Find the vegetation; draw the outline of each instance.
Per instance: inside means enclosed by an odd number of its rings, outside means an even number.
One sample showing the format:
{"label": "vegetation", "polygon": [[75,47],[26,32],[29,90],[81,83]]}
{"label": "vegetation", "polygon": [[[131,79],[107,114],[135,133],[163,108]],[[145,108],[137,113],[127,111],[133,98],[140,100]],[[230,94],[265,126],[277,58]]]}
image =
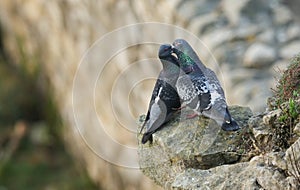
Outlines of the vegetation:
{"label": "vegetation", "polygon": [[300,93],[300,54],[299,54],[295,56],[295,57],[291,59],[291,63],[289,67],[283,72],[282,77],[279,81],[277,87],[275,91],[276,95],[277,103],[279,105],[285,102],[298,97]]}
{"label": "vegetation", "polygon": [[273,126],[274,138],[273,136],[274,143],[277,147],[282,148],[287,148],[296,140],[296,136],[293,131],[295,126],[300,120],[299,113],[300,115],[300,53],[291,59],[291,63],[289,67],[282,73],[282,78],[279,80],[275,90],[274,89],[275,95],[275,101],[270,108],[274,110],[275,109],[280,109],[281,113],[278,119]]}

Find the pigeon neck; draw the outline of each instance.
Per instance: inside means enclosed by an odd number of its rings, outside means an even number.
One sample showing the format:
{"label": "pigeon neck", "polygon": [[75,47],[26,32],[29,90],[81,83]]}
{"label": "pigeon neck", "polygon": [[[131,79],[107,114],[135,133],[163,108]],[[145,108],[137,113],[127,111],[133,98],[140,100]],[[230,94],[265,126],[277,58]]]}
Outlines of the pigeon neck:
{"label": "pigeon neck", "polygon": [[197,60],[198,61],[202,62],[200,60],[196,58],[191,58],[193,57],[188,54],[180,51],[178,56],[179,58],[180,65],[184,71],[188,71],[195,68],[200,68],[202,70],[206,68],[201,64],[197,64]]}
{"label": "pigeon neck", "polygon": [[195,65],[195,62],[190,58],[192,57],[190,57],[184,53],[183,52],[179,52],[178,59],[179,57],[179,61],[181,65],[181,67],[185,68],[190,67]]}
{"label": "pigeon neck", "polygon": [[187,52],[187,54],[197,65],[201,70],[205,70],[207,68],[205,66],[199,58],[197,54],[192,50],[190,50],[188,54]]}
{"label": "pigeon neck", "polygon": [[179,73],[179,65],[175,64],[177,63],[176,61],[178,60],[168,59],[162,59],[163,70],[171,73]]}

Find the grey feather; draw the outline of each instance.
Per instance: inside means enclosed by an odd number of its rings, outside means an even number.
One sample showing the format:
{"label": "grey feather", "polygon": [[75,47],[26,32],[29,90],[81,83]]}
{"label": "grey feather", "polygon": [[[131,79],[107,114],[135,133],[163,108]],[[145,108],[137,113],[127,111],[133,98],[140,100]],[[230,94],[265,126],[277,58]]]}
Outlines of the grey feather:
{"label": "grey feather", "polygon": [[[215,120],[222,128],[223,130],[230,131],[238,130],[239,128],[238,124],[234,120],[231,116],[228,110],[224,91],[220,84],[220,83],[215,73],[204,65],[199,58],[196,53],[190,45],[185,40],[181,39],[177,39],[173,43],[175,51],[173,51],[177,54],[179,61],[180,67],[184,71],[186,75],[190,75],[189,70],[197,70],[199,77],[199,84],[193,84],[198,85],[205,83],[210,95],[210,105],[209,109],[197,110],[197,113],[200,115],[201,114]],[[187,80],[187,77],[184,78],[180,76],[178,80]],[[183,54],[184,58],[180,59],[179,54]],[[189,82],[181,82],[181,84],[187,83]],[[182,94],[180,97],[184,97]],[[199,99],[200,103],[201,101],[200,97]],[[183,87],[180,88],[184,89]]]}
{"label": "grey feather", "polygon": [[180,99],[176,90],[175,84],[179,75],[180,69],[176,57],[172,56],[172,49],[171,45],[162,45],[159,50],[159,57],[162,63],[163,68],[159,75],[154,88],[149,105],[148,111],[146,117],[145,123],[142,127],[141,132],[146,125],[146,131],[143,135],[142,139],[142,143],[146,143],[148,141],[152,142],[152,134],[163,127],[163,125],[171,119],[180,107],[181,105]]}

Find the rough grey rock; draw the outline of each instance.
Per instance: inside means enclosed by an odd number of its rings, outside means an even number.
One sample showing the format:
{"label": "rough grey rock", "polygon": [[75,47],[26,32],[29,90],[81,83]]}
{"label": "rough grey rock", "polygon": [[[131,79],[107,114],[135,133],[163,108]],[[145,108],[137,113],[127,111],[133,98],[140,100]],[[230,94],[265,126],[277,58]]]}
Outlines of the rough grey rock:
{"label": "rough grey rock", "polygon": [[272,133],[270,129],[263,121],[263,114],[259,114],[250,118],[248,121],[249,128],[250,128],[255,139],[255,143],[254,144],[259,150],[263,150],[270,149],[271,145],[272,135]]}
{"label": "rough grey rock", "polygon": [[267,43],[272,43],[274,41],[275,37],[275,31],[273,29],[269,29],[265,31],[258,35],[257,37],[260,42]]}
{"label": "rough grey rock", "polygon": [[[203,169],[207,169],[221,165],[235,163],[244,160],[248,160],[251,156],[251,150],[253,149],[252,142],[249,137],[249,129],[247,126],[247,120],[251,117],[252,113],[249,108],[235,106],[230,108],[231,115],[238,123],[242,129],[235,132],[224,132],[216,123],[216,122],[207,118],[201,117],[182,121],[178,119],[170,123],[161,130],[157,132],[153,135],[154,140],[152,144],[139,145],[140,166],[145,175],[146,175],[162,186],[172,182],[176,176],[186,168]],[[139,142],[141,137],[139,136]]]}
{"label": "rough grey rock", "polygon": [[298,140],[288,148],[286,152],[285,159],[287,163],[287,170],[290,175],[296,178],[300,181],[300,138],[298,138]]}
{"label": "rough grey rock", "polygon": [[[168,124],[160,131],[155,134],[153,144],[139,145],[140,167],[144,174],[166,189],[186,190],[195,189],[254,189],[279,190],[283,189],[296,190],[300,188],[300,172],[297,168],[300,168],[300,138],[285,152],[271,152],[257,156],[257,150],[262,148],[268,144],[261,137],[271,137],[272,135],[267,129],[278,115],[279,111],[274,111],[269,113],[252,116],[252,112],[248,108],[235,106],[230,108],[231,113],[242,127],[241,131],[232,133],[225,133],[214,128],[214,124],[205,118],[194,119],[181,121],[177,119]],[[252,138],[249,132],[254,134]],[[258,143],[262,147],[257,147]]]}
{"label": "rough grey rock", "polygon": [[276,38],[281,44],[288,44],[293,42],[293,40],[298,41],[300,37],[300,26],[298,25],[291,25],[288,27],[279,28],[277,33]]}
{"label": "rough grey rock", "polygon": [[297,123],[293,130],[293,131],[296,135],[300,136],[300,123]]}
{"label": "rough grey rock", "polygon": [[294,41],[289,44],[283,47],[280,51],[280,55],[282,58],[289,59],[296,55],[298,52],[299,54],[300,47],[299,49],[300,45],[300,41]]}
{"label": "rough grey rock", "polygon": [[274,20],[276,24],[280,25],[285,24],[292,20],[293,16],[292,18],[292,14],[291,12],[287,7],[283,6],[279,6],[275,9],[273,9],[274,15]]}
{"label": "rough grey rock", "polygon": [[279,152],[271,152],[267,153],[264,157],[265,157],[265,164],[268,165],[275,166],[281,169],[282,170],[286,171],[287,169],[287,162],[285,158],[286,153],[281,151]]}
{"label": "rough grey rock", "polygon": [[[256,79],[256,74],[254,74],[252,79],[242,81],[233,86],[232,89],[234,89],[231,96],[227,97],[230,102],[234,102],[234,99],[240,99],[240,102],[244,105],[248,105],[255,106],[257,111],[258,110],[263,111],[266,109],[265,101],[267,96],[271,96],[272,94],[269,88],[266,88],[266,86],[269,86],[270,80],[266,78]],[[258,70],[256,70],[252,72],[258,72]],[[235,89],[240,89],[238,90]]]}
{"label": "rough grey rock", "polygon": [[293,40],[300,37],[300,26],[298,25],[291,25],[287,30],[286,34],[287,36],[287,41]]}
{"label": "rough grey rock", "polygon": [[268,113],[267,114],[263,116],[263,121],[265,125],[272,125],[276,119],[278,119],[282,112],[282,110],[278,109],[274,110],[273,110]]}
{"label": "rough grey rock", "polygon": [[[188,169],[177,176],[174,181],[171,185],[172,189],[188,190],[193,189],[262,189],[271,190],[292,189],[296,190],[299,186],[295,186],[296,183],[294,182],[295,178],[294,177],[291,184],[290,179],[285,177],[284,173],[280,173],[279,171],[272,167],[267,166],[263,163],[265,158],[261,157],[255,157],[249,162],[239,163],[232,165],[226,165],[220,166],[207,170],[192,169]],[[296,188],[288,188],[294,186]]]}
{"label": "rough grey rock", "polygon": [[[250,70],[243,68],[240,68],[236,69],[236,72],[232,73],[230,76],[225,78],[226,81],[225,82],[226,85],[237,85],[246,81],[248,81],[245,79],[248,78],[253,78],[255,75],[256,71],[254,70]],[[222,71],[225,72],[229,72],[233,69],[228,65],[230,64],[226,64],[222,65]],[[246,75],[246,78],[245,77]]]}
{"label": "rough grey rock", "polygon": [[198,15],[204,15],[208,14],[214,10],[218,5],[218,1],[181,1],[178,10],[178,14],[183,18],[188,20],[192,20],[194,18]]}
{"label": "rough grey rock", "polygon": [[245,54],[244,60],[243,61],[243,65],[246,67],[255,68],[259,68],[270,65],[271,64],[275,61],[276,57],[276,53],[274,49],[272,47],[262,43],[254,43],[248,48]]}
{"label": "rough grey rock", "polygon": [[233,1],[227,0],[223,0],[222,3],[225,15],[227,16],[231,24],[236,25],[237,25],[240,20],[240,14],[241,8],[243,8],[249,0],[244,0],[238,1],[234,3],[231,2]]}

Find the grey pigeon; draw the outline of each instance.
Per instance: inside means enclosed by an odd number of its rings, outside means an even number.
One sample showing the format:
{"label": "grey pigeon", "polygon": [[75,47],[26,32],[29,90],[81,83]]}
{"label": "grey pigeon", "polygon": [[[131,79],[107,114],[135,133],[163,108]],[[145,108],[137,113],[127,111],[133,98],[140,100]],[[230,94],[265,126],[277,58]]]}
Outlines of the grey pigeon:
{"label": "grey pigeon", "polygon": [[149,139],[152,143],[152,134],[158,130],[167,122],[171,119],[175,112],[179,111],[181,104],[180,99],[177,93],[175,85],[178,77],[180,69],[179,68],[179,64],[177,59],[172,53],[172,45],[161,45],[159,49],[158,55],[162,63],[163,68],[159,75],[154,88],[149,105],[148,111],[146,117],[144,124],[142,127],[141,132],[146,125],[146,131],[143,135],[142,139],[142,143],[145,144]]}
{"label": "grey pigeon", "polygon": [[236,121],[230,115],[226,101],[224,92],[216,75],[213,71],[206,67],[200,60],[197,55],[188,42],[182,39],[178,39],[173,42],[173,52],[177,55],[179,62],[180,67],[183,73],[179,77],[176,85],[178,93],[180,97],[187,106],[194,110],[197,115],[203,115],[210,118],[214,120],[221,126],[223,130],[228,131],[234,131],[240,129],[240,128]]}

